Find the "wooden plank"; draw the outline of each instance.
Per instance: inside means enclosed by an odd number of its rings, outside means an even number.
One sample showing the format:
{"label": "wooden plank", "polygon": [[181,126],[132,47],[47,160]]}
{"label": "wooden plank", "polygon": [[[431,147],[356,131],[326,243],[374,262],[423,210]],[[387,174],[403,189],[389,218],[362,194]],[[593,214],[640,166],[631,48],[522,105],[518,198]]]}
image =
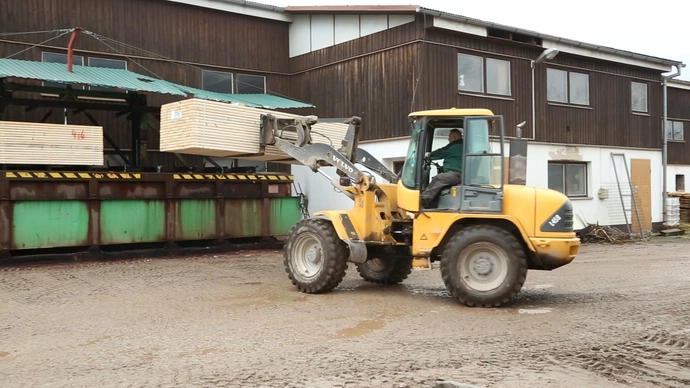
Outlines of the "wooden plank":
{"label": "wooden plank", "polygon": [[104,162],[103,149],[103,127],[90,126],[4,121],[0,121],[0,164],[29,164],[102,166]]}
{"label": "wooden plank", "polygon": [[[161,110],[160,135],[160,151],[217,157],[233,157],[245,159],[286,163],[295,162],[292,160],[284,161],[290,157],[274,146],[267,146],[265,152],[261,153],[260,144],[260,126],[262,114],[271,114],[281,118],[296,118],[298,115],[226,103],[196,99],[190,99],[162,105]],[[312,142],[329,144],[338,149],[349,127],[345,123],[318,123],[312,127]],[[294,133],[284,132],[282,137],[294,141]]]}

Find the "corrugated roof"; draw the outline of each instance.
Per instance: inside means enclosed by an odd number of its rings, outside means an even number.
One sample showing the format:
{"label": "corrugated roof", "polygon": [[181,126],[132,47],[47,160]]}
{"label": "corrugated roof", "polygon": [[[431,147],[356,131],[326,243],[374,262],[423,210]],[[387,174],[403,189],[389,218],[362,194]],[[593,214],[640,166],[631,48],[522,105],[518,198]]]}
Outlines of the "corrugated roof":
{"label": "corrugated roof", "polygon": [[66,64],[9,59],[0,59],[0,78],[12,77],[66,84],[76,84],[100,87],[109,87],[123,89],[129,91],[159,93],[185,97],[192,96],[198,98],[233,103],[243,103],[248,106],[270,109],[284,109],[314,107],[313,105],[285,98],[267,94],[230,94],[211,92],[146,76],[127,70],[73,65],[73,72],[68,72]]}
{"label": "corrugated roof", "polygon": [[290,99],[273,95],[265,94],[229,94],[219,93],[181,85],[177,85],[180,89],[193,96],[202,99],[233,103],[242,103],[247,106],[268,109],[280,109],[309,108],[314,107],[313,105]]}
{"label": "corrugated roof", "polygon": [[140,91],[181,96],[185,96],[184,92],[171,83],[122,69],[103,68],[73,65],[73,72],[68,72],[66,64],[10,59],[0,59],[0,78],[9,77],[37,80],[66,84],[79,84],[100,87],[110,87],[124,89],[128,91]]}

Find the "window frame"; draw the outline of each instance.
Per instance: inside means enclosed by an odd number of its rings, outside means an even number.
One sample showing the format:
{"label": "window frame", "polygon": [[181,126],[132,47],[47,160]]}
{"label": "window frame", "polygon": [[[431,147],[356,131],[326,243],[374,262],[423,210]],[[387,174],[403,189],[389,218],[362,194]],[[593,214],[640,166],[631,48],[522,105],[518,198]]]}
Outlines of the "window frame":
{"label": "window frame", "polygon": [[[667,121],[667,125],[663,126],[666,133],[666,137],[667,141],[674,142],[685,142],[684,137],[685,124],[685,120],[672,119],[668,118]],[[675,127],[676,123],[681,125],[681,137],[676,139],[675,132]],[[671,137],[668,136],[668,127],[667,129],[668,124],[671,124]],[[663,125],[663,118],[662,123]]]}
{"label": "window frame", "polygon": [[[546,67],[546,101],[550,104],[556,104],[577,107],[592,107],[591,92],[590,73],[588,72],[566,70],[564,69],[553,67]],[[551,100],[548,93],[549,89],[549,73],[552,71],[556,71],[565,73],[566,85],[565,95],[566,97],[566,101]],[[587,104],[572,102],[571,93],[572,89],[571,84],[571,74],[586,76],[587,82]]]}
{"label": "window frame", "polygon": [[[457,90],[459,93],[501,98],[512,98],[513,96],[512,79],[512,61],[509,59],[505,59],[489,56],[485,56],[461,52],[457,52],[456,59],[456,78]],[[481,59],[481,91],[469,90],[464,90],[460,88],[460,57],[462,56],[477,58]],[[489,75],[487,62],[490,60],[500,62],[507,63],[508,67],[507,76],[507,94],[497,93],[488,92],[488,81],[490,77],[495,77]]]}
{"label": "window frame", "polygon": [[[547,187],[553,190],[559,191],[565,195],[570,198],[589,198],[589,162],[574,161],[564,160],[554,160],[548,161],[547,168]],[[567,182],[568,178],[567,173],[567,166],[570,165],[583,166],[584,175],[583,179],[584,187],[584,194],[572,194],[568,193],[568,189]],[[552,165],[561,165],[563,170],[563,181],[562,183],[563,191],[558,190],[551,188],[550,182],[550,178],[548,172],[548,167]]]}
{"label": "window frame", "polygon": [[[266,76],[262,75],[250,74],[239,73],[235,73],[233,78],[237,80],[237,82],[233,82],[233,89],[235,93],[240,94],[247,94],[245,93],[241,93],[239,92],[240,84],[239,78],[243,76],[252,77],[258,77],[263,79],[263,89],[261,93],[261,94],[265,94],[267,89],[266,84]],[[258,94],[260,93],[255,93]]]}
{"label": "window frame", "polygon": [[[215,70],[202,69],[201,74],[201,89],[204,90],[219,93],[233,94],[235,89],[235,74],[231,72],[227,72]],[[204,82],[204,74],[206,74],[207,73],[212,73],[224,75],[229,75],[230,77],[230,84],[231,82],[230,92],[219,92],[212,90],[206,89],[206,86]]]}
{"label": "window frame", "polygon": [[[649,86],[647,82],[635,81],[631,80],[631,112],[639,114],[649,114]],[[633,103],[634,95],[633,90],[633,86],[636,84],[643,85],[645,93],[644,98],[644,106],[645,104],[644,110],[636,110]]]}

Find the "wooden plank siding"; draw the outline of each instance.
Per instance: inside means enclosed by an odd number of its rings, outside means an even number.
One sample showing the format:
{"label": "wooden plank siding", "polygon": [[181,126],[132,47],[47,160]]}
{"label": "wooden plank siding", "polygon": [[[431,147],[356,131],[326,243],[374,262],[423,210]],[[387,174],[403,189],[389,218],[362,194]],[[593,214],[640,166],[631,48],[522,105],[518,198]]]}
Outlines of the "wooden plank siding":
{"label": "wooden plank siding", "polygon": [[416,74],[414,58],[416,57],[417,45],[406,45],[365,56],[357,57],[296,75],[292,82],[299,90],[299,100],[313,101],[316,106],[315,114],[322,117],[346,118],[359,115],[362,119],[362,140],[379,139],[409,135],[409,126],[407,122]]}
{"label": "wooden plank siding", "polygon": [[672,87],[668,87],[668,116],[669,120],[684,120],[684,141],[668,141],[668,164],[690,165],[690,138],[687,137],[690,136],[690,90]]}
{"label": "wooden plank siding", "polygon": [[[288,23],[244,15],[235,14],[161,0],[71,0],[68,5],[61,0],[3,0],[3,10],[0,14],[0,24],[6,32],[23,31],[38,31],[79,27],[132,46],[152,52],[162,56],[199,65],[217,65],[223,67],[256,71],[288,73],[289,67]],[[92,37],[82,36],[76,46],[81,50],[117,53]],[[110,44],[127,55],[151,56],[141,51]],[[21,40],[36,43],[47,39],[47,35],[23,36]],[[50,42],[50,44],[62,48],[67,47],[69,36]]]}
{"label": "wooden plank siding", "polygon": [[[46,30],[78,26],[125,43],[174,59],[154,58],[152,54],[120,46],[116,47],[130,57],[128,68],[134,71],[201,88],[201,68],[213,70],[265,75],[268,92],[316,104],[316,109],[289,110],[290,113],[335,117],[361,116],[363,120],[363,141],[409,136],[408,113],[415,110],[457,107],[483,107],[505,116],[507,136],[514,136],[515,125],[524,120],[523,137],[530,137],[532,132],[531,59],[537,58],[544,47],[495,37],[480,37],[430,27],[430,16],[416,15],[416,21],[289,59],[289,23],[195,7],[162,0],[73,0],[67,5],[60,0],[2,0],[4,12],[0,13],[2,31]],[[556,143],[650,148],[661,149],[662,90],[658,71],[560,53],[552,62],[539,64],[535,69],[536,101],[536,141]],[[457,56],[460,52],[509,60],[511,68],[511,95],[505,99],[457,92]],[[546,70],[550,67],[589,73],[590,106],[586,109],[547,103],[546,98]],[[112,114],[95,112],[97,120],[123,149],[130,146],[129,124],[125,118],[114,118]],[[648,115],[633,114],[631,110],[631,80],[648,82]],[[82,35],[77,44],[77,55],[101,57],[118,53],[90,37]],[[0,38],[0,58],[28,47],[6,41],[19,40],[28,44],[46,39],[45,35]],[[17,58],[41,61],[40,50],[66,51],[68,36],[49,43],[47,48],[30,50]],[[8,108],[4,117],[38,121],[47,111],[39,109],[29,112]],[[159,105],[178,98],[162,96],[149,96],[149,105]],[[150,141],[150,148],[158,148],[157,135],[144,131],[144,139]],[[81,114],[69,120],[76,124],[90,124]],[[55,114],[47,122],[60,122],[59,114]],[[684,148],[677,158],[690,158]]]}

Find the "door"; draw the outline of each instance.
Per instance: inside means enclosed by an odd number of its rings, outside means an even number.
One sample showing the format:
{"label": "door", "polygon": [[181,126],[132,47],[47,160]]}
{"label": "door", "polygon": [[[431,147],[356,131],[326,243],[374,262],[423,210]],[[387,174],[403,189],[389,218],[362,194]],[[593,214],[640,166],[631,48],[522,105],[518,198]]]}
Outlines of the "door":
{"label": "door", "polygon": [[636,233],[643,232],[648,232],[652,230],[651,203],[651,163],[649,159],[631,159],[631,180],[633,192],[633,201],[631,223],[631,230]]}
{"label": "door", "polygon": [[[502,211],[502,194],[504,178],[503,171],[504,167],[503,140],[504,133],[502,116],[493,116],[491,117],[482,117],[466,118],[464,125],[464,153],[461,212],[497,213]],[[499,148],[498,152],[493,151],[490,136],[496,135],[498,131]]]}

